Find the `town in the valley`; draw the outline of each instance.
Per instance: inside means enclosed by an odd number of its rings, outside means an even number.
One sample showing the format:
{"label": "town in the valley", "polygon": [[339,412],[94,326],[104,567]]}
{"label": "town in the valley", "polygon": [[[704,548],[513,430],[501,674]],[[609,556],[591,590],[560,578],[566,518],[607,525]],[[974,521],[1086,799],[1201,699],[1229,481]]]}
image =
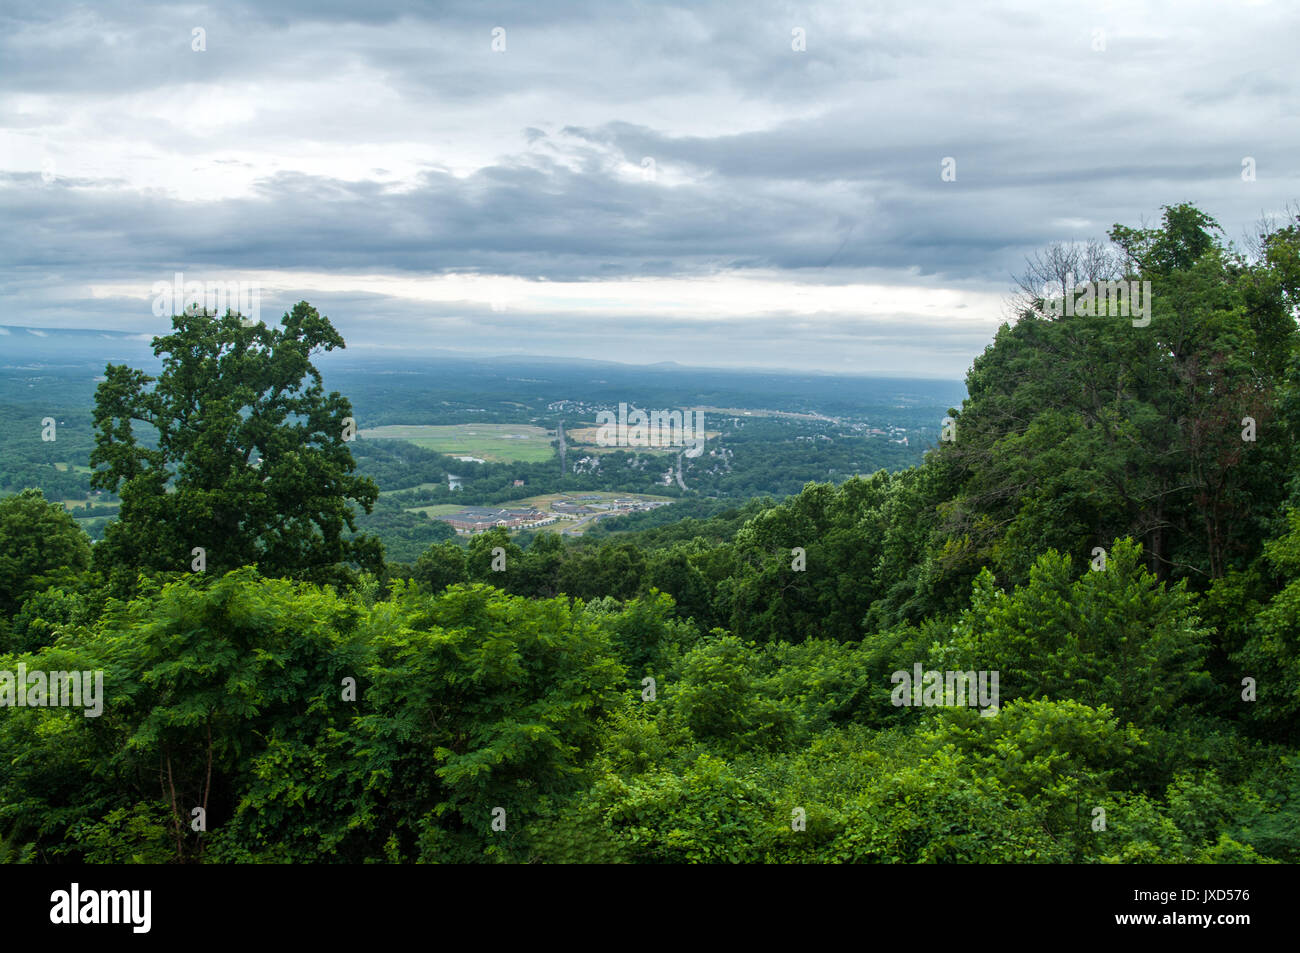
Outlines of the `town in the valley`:
{"label": "town in the valley", "polygon": [[472,535],[498,527],[512,531],[545,527],[565,521],[569,524],[559,529],[563,533],[580,532],[585,525],[600,519],[655,509],[669,504],[672,500],[623,497],[610,499],[607,494],[582,494],[529,505],[524,507],[502,508],[468,506],[457,512],[433,517],[451,525],[459,535]]}

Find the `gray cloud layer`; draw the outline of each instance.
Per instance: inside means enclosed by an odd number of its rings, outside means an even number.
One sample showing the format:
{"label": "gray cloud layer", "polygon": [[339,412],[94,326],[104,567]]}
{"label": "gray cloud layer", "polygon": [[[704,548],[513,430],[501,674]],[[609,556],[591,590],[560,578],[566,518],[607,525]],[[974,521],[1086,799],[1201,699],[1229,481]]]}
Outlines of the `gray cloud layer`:
{"label": "gray cloud layer", "polygon": [[[170,279],[171,273],[289,272],[426,278],[455,272],[589,283],[614,278],[763,275],[791,284],[875,283],[1002,292],[1025,254],[1051,241],[1101,237],[1113,222],[1135,223],[1168,202],[1197,201],[1233,235],[1299,196],[1293,43],[1299,16],[1289,4],[1005,5],[989,10],[962,3],[856,5],[527,3],[490,5],[315,2],[178,7],[129,3],[78,5],[8,3],[0,34],[0,215],[0,324],[157,329],[141,300],[90,291],[91,285]],[[432,329],[457,338],[436,345],[605,357],[619,339],[631,359],[681,361],[682,341],[706,363],[818,366],[959,374],[993,331],[990,316],[936,316],[921,334],[907,315],[771,312],[738,318],[650,314],[631,299],[598,321],[416,301],[393,294],[327,292],[308,283],[283,290],[327,306],[347,337],[381,346],[418,347]],[[942,158],[956,159],[956,181],[940,180]],[[491,51],[492,28],[505,28],[506,52]],[[206,52],[191,50],[193,28],[206,30]],[[791,50],[793,29],[805,30],[807,51]],[[1241,179],[1246,156],[1256,163],[1257,181]]]}

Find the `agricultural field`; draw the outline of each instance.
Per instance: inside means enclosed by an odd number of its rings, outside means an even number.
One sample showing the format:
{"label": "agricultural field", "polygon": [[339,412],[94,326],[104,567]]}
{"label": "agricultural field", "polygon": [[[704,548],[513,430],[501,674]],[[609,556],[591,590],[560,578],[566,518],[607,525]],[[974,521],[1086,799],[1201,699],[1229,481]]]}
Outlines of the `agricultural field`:
{"label": "agricultural field", "polygon": [[[639,452],[673,454],[684,448],[680,446],[639,447],[623,446],[601,446],[596,443],[600,428],[595,425],[566,429],[565,434],[570,453],[576,452],[597,454],[621,452]],[[706,441],[715,439],[721,435],[721,431],[705,429],[704,433]],[[688,439],[688,445],[694,446],[694,437]]]}
{"label": "agricultural field", "polygon": [[408,508],[404,512],[417,513],[422,513],[432,518],[448,515],[459,512],[465,508],[465,504],[433,504]]}
{"label": "agricultural field", "polygon": [[398,439],[450,456],[468,456],[495,463],[521,462],[543,462],[552,458],[555,452],[551,444],[554,434],[541,427],[524,424],[474,423],[447,425],[388,425],[358,431],[358,436],[371,440]]}
{"label": "agricultural field", "polygon": [[392,490],[380,490],[380,496],[390,495],[394,493],[416,491],[429,490],[446,485],[444,481],[438,481],[436,482],[422,482],[413,486]]}

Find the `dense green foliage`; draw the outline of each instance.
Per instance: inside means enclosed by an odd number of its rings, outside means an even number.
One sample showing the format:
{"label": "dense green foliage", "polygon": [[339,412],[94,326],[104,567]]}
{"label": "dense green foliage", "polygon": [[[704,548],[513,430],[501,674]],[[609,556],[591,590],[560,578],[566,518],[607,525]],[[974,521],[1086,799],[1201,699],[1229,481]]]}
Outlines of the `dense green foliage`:
{"label": "dense green foliage", "polygon": [[[379,552],[374,540],[345,536],[356,527],[350,500],[370,509],[379,492],[372,481],[355,475],[346,429],[354,426],[349,401],[336,392],[325,395],[320,374],[310,361],[313,351],[343,348],[343,340],[328,320],[302,301],[274,329],[244,321],[234,312],[218,317],[184,314],[175,317],[173,334],[155,340],[154,353],[166,356],[157,379],[123,365],[109,365],[95,396],[96,447],[90,458],[92,485],[120,494],[123,506],[96,551],[96,559],[108,572],[126,567],[165,572],[189,568],[194,548],[202,548],[206,566],[218,572],[254,563],[269,574],[322,581],[339,579],[342,562],[378,566]],[[136,438],[139,426],[152,430],[150,444]]]}
{"label": "dense green foliage", "polygon": [[[1113,229],[1128,279],[1152,282],[1150,326],[1111,314],[1061,316],[1031,306],[974,361],[952,433],[915,468],[808,485],[789,499],[699,506],[672,523],[656,512],[580,541],[496,531],[429,544],[416,558],[371,568],[341,549],[301,567],[274,547],[234,549],[240,563],[188,575],[152,555],[182,521],[125,544],[183,500],[237,500],[252,492],[231,457],[255,416],[240,416],[242,369],[209,374],[200,388],[220,422],[185,491],[160,489],[151,448],[122,444],[113,427],[142,392],[128,370],[110,373],[100,461],[127,482],[122,518],[92,559],[68,516],[33,492],[0,502],[0,540],[26,556],[0,563],[4,594],[0,670],[104,671],[104,714],[88,718],[75,708],[4,708],[0,724],[0,852],[12,859],[107,862],[906,862],[1263,863],[1300,861],[1300,356],[1296,327],[1300,223],[1267,234],[1255,259],[1238,256],[1199,209],[1170,206],[1159,229]],[[899,676],[913,672],[998,674],[995,704],[935,703],[924,686],[900,692]],[[271,450],[294,425],[279,416],[256,444]],[[332,424],[345,404],[316,392],[317,412]],[[341,514],[350,493],[337,482],[326,512]],[[132,510],[132,479],[153,487]]]}

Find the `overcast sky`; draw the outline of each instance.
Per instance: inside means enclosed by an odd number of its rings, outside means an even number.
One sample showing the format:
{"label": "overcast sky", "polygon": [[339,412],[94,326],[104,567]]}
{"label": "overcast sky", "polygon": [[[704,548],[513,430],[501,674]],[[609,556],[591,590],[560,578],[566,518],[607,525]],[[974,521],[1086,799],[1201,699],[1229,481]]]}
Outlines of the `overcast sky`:
{"label": "overcast sky", "polygon": [[[782,367],[903,376],[960,377],[997,328],[1011,277],[1028,253],[1053,241],[1102,238],[1110,225],[1157,219],[1160,205],[1192,200],[1222,223],[1229,239],[1300,198],[1300,68],[1296,64],[1300,3],[1068,3],[874,2],[842,3],[395,2],[335,0],[177,5],[3,1],[0,28],[0,324],[161,332],[169,323],[152,312],[156,281],[242,281],[258,285],[264,321],[304,298],[329,315],[353,348],[565,355],[646,363]],[[1255,181],[1242,179],[1245,157],[1254,159]]]}

